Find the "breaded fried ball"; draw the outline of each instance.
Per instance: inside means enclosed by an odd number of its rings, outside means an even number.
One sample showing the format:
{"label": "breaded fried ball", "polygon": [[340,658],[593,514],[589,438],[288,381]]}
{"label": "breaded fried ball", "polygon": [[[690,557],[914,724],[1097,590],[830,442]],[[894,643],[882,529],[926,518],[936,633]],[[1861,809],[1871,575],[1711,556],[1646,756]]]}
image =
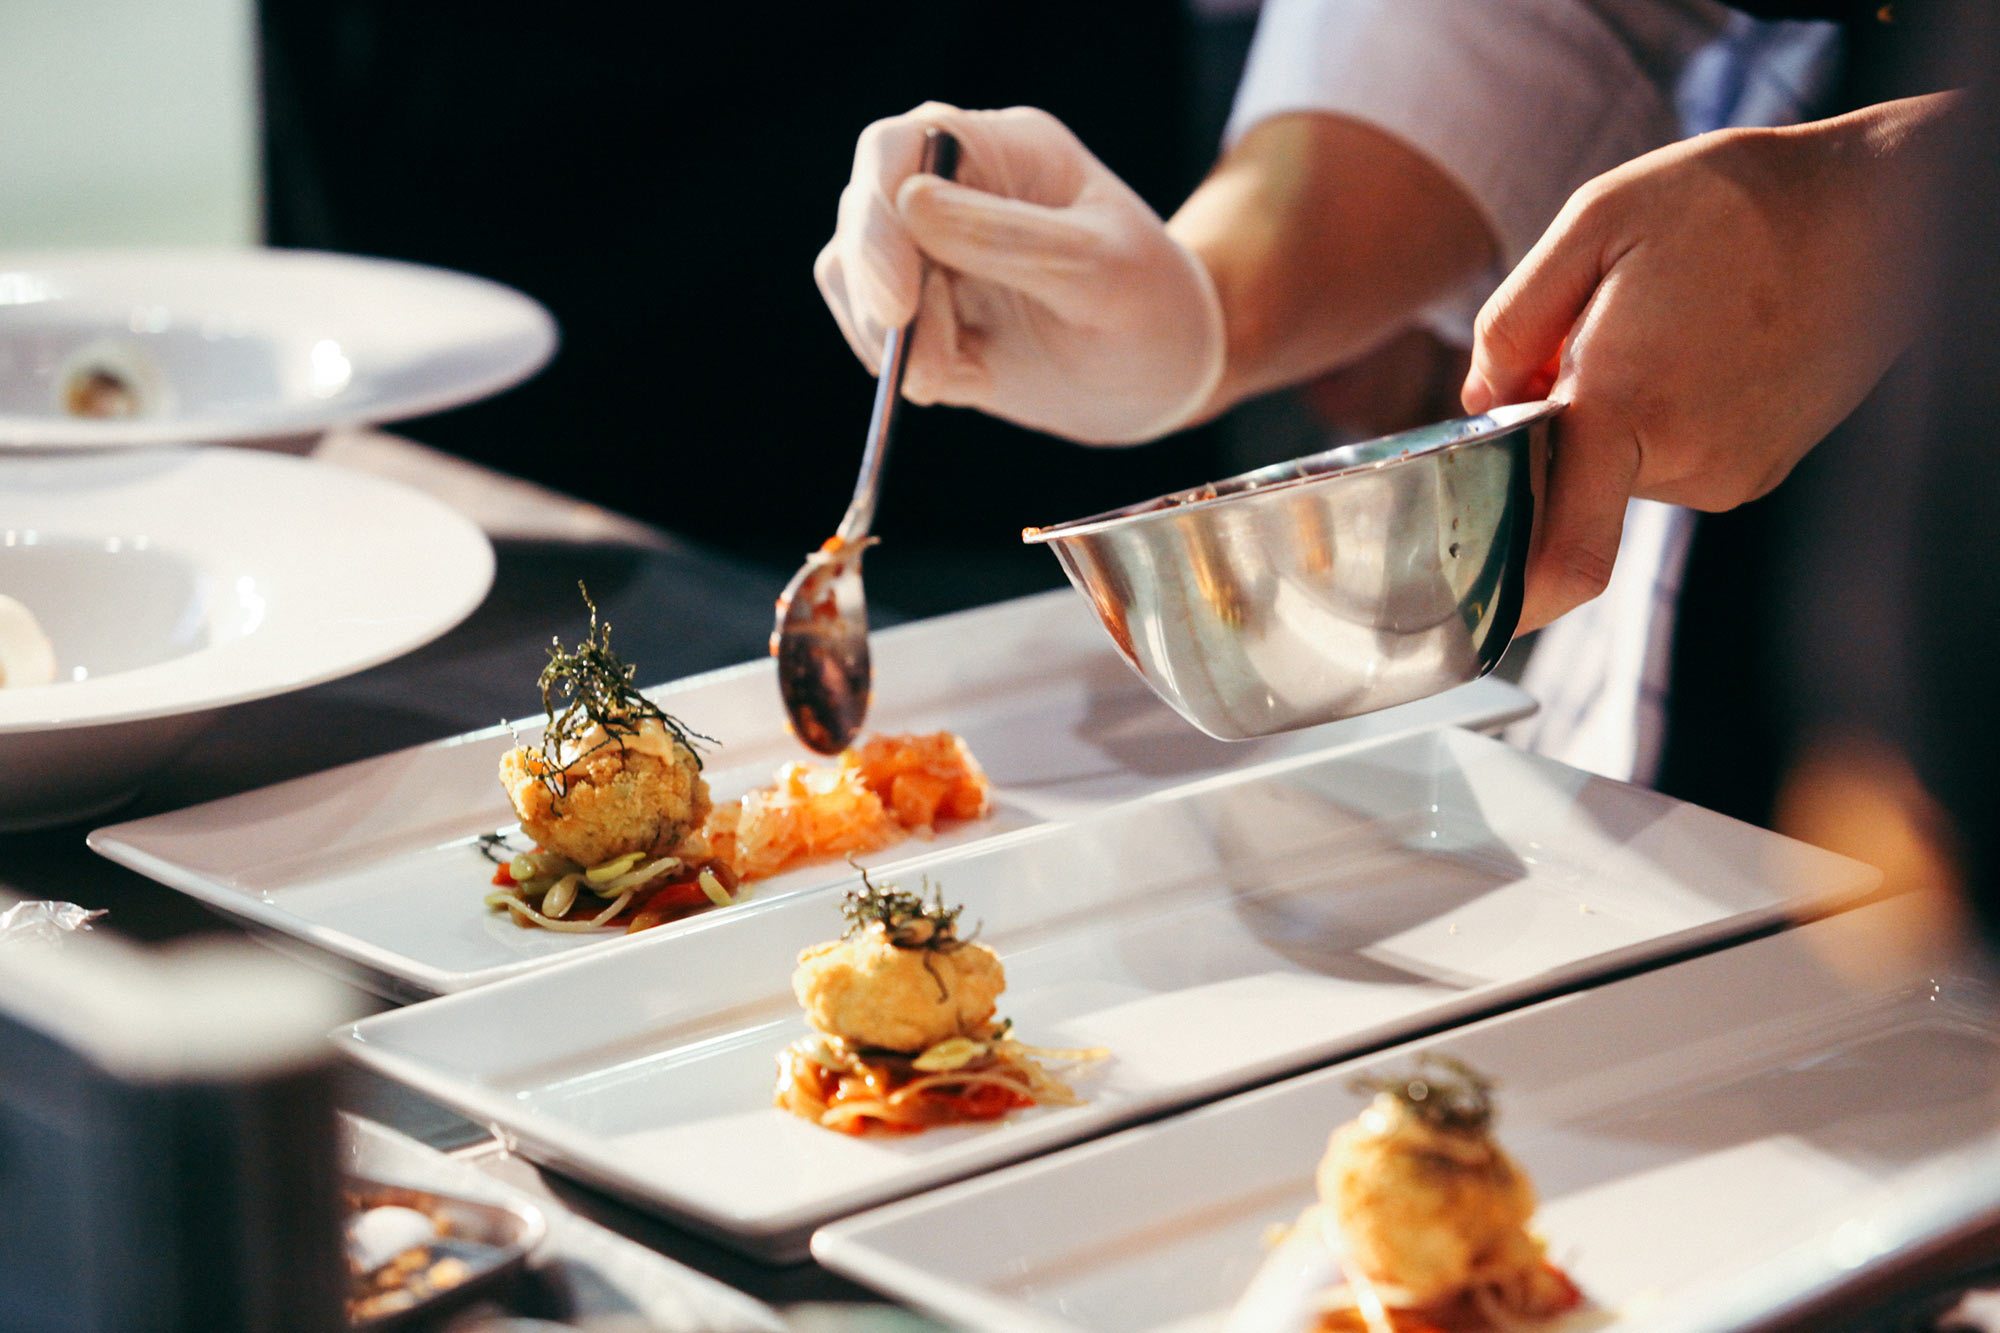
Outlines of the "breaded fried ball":
{"label": "breaded fried ball", "polygon": [[1395,1097],[1378,1096],[1358,1118],[1334,1131],[1316,1177],[1321,1198],[1335,1213],[1351,1259],[1374,1281],[1403,1289],[1418,1307],[1443,1303],[1461,1294],[1475,1275],[1490,1276],[1497,1269],[1513,1272],[1529,1284],[1544,1274],[1541,1245],[1526,1230],[1537,1204],[1532,1184],[1511,1157],[1485,1132],[1443,1128],[1423,1120]]}
{"label": "breaded fried ball", "polygon": [[694,751],[650,719],[634,738],[597,746],[565,766],[559,795],[540,779],[547,762],[534,749],[516,748],[501,758],[500,776],[524,830],[540,847],[588,867],[636,851],[651,859],[673,853],[706,819],[712,803]]}
{"label": "breaded fried ball", "polygon": [[801,953],[792,986],[813,1028],[858,1047],[915,1054],[949,1037],[980,1034],[994,1016],[997,998],[1005,986],[1004,968],[992,949],[973,941],[943,949],[907,948],[892,944],[880,923],[871,923],[865,930],[842,940],[813,946]]}

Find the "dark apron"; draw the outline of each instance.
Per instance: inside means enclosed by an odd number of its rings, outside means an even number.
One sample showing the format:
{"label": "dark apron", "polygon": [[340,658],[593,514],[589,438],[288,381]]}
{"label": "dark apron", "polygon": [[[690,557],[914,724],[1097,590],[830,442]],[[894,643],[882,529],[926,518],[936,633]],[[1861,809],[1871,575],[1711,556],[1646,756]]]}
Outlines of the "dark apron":
{"label": "dark apron", "polygon": [[[1916,498],[1911,476],[1881,466],[1888,425],[1910,410],[1913,372],[1899,364],[1864,405],[1814,450],[1770,496],[1726,513],[1700,515],[1691,547],[1676,622],[1665,740],[1656,784],[1662,791],[1754,823],[1769,825],[1780,783],[1804,743],[1822,734],[1859,730],[1909,749],[1909,535]],[[1845,20],[1845,55],[1835,97],[1821,115],[1942,86],[1916,19],[1936,16],[1943,6],[1900,0],[1893,7],[1828,0],[1754,0],[1733,6],[1758,17]]]}

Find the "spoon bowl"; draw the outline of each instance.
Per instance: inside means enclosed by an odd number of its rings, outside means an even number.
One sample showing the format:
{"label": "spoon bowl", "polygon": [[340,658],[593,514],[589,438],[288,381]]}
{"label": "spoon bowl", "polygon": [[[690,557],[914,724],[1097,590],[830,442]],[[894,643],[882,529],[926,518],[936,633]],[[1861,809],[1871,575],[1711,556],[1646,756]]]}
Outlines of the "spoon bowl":
{"label": "spoon bowl", "polygon": [[794,575],[778,600],[777,623],[772,642],[781,691],[794,732],[807,747],[822,754],[837,754],[857,734],[868,711],[872,682],[865,597],[860,569],[862,554],[874,538],[848,543],[836,536],[811,556]]}

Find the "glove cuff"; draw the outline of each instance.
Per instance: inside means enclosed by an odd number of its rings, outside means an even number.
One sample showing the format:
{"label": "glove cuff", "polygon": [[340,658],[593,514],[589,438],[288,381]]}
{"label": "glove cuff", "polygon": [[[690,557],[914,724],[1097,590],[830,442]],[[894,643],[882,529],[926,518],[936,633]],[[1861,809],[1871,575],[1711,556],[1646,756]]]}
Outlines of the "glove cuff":
{"label": "glove cuff", "polygon": [[1204,262],[1169,234],[1168,241],[1187,268],[1197,298],[1196,363],[1186,395],[1174,401],[1152,421],[1126,435],[1128,442],[1150,441],[1188,426],[1207,407],[1225,372],[1227,339],[1224,313],[1217,287]]}

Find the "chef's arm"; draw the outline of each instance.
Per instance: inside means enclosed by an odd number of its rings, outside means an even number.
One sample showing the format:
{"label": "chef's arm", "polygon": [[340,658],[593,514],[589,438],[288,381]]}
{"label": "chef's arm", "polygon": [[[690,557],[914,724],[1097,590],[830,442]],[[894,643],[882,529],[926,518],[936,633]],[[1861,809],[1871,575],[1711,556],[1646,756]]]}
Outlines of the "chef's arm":
{"label": "chef's arm", "polygon": [[1221,381],[1198,416],[1212,416],[1247,397],[1305,379],[1363,356],[1412,322],[1427,305],[1467,284],[1496,263],[1498,248],[1491,229],[1464,189],[1433,162],[1388,132],[1352,117],[1301,111],[1262,119],[1235,143],[1167,225],[1170,233],[1201,260],[1214,281],[1223,314],[1226,352]]}

